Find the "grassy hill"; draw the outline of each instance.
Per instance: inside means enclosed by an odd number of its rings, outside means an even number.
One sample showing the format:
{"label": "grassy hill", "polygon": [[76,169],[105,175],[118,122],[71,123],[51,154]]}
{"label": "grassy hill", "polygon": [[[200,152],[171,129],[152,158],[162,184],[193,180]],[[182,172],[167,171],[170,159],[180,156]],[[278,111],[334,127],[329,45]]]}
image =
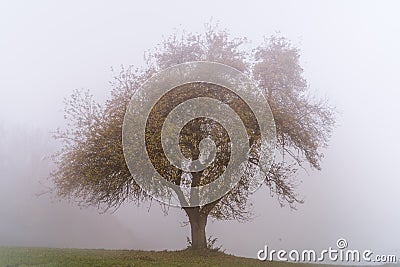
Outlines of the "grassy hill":
{"label": "grassy hill", "polygon": [[[119,266],[123,267],[138,266],[230,266],[258,266],[281,267],[292,267],[299,264],[276,262],[262,262],[257,260],[229,255],[219,252],[195,252],[186,250],[182,251],[144,251],[122,250],[99,250],[77,249],[39,248],[26,248],[0,247],[0,266],[44,266],[48,267],[53,266],[64,266],[68,267],[75,266],[83,267],[88,266]],[[306,264],[301,264],[301,266],[309,266]],[[319,265],[311,265],[316,267]]]}

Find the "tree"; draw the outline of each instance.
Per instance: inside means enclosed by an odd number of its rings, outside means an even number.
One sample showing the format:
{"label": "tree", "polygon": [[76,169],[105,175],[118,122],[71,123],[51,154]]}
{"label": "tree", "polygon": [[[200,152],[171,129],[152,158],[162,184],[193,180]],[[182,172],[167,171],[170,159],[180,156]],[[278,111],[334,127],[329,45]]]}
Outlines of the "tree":
{"label": "tree", "polygon": [[[245,73],[261,88],[274,116],[277,139],[276,149],[279,153],[264,178],[264,183],[276,197],[282,206],[286,204],[293,208],[302,202],[295,190],[298,180],[297,171],[301,168],[321,169],[320,162],[323,157],[321,149],[326,147],[334,125],[334,110],[323,101],[317,101],[309,96],[307,83],[303,76],[303,70],[299,64],[300,51],[285,38],[274,36],[265,39],[264,43],[251,51],[241,48],[247,42],[246,38],[231,38],[227,30],[221,30],[213,26],[207,26],[205,32],[200,34],[188,33],[174,34],[150,51],[145,54],[146,63],[143,68],[128,67],[121,70],[112,83],[111,98],[102,105],[95,102],[89,92],[75,91],[70,98],[66,100],[65,117],[68,122],[66,129],[56,131],[55,137],[64,141],[63,148],[53,156],[58,168],[51,175],[55,184],[55,188],[59,196],[76,199],[81,205],[95,205],[101,209],[118,208],[124,201],[131,201],[136,204],[152,199],[135,181],[134,174],[130,173],[125,161],[121,139],[122,129],[125,112],[131,98],[146,80],[159,71],[180,63],[195,61],[211,61],[225,64]],[[245,221],[252,217],[247,177],[243,177],[228,194],[206,205],[194,207],[182,207],[188,217],[191,228],[191,247],[197,249],[207,247],[205,227],[209,216],[219,220],[231,220]],[[180,143],[182,152],[187,158],[199,158],[199,140],[206,134],[223,131],[220,126],[202,117],[194,123],[188,124],[183,130]],[[224,170],[216,167],[205,176],[202,172],[192,173],[192,187],[209,182],[216,178]],[[185,98],[196,89],[184,88],[169,96],[169,100],[176,98]],[[161,119],[165,110],[170,108],[167,100],[156,113],[154,120]],[[172,182],[179,184],[181,172],[177,172],[169,176]],[[221,164],[227,161],[229,151],[225,151],[219,159]],[[163,159],[156,157],[152,160],[155,165],[164,166]],[[215,94],[223,98],[225,94],[221,88],[214,88]],[[199,124],[209,125],[208,130],[200,129]],[[154,148],[155,154],[162,153]],[[201,83],[193,86],[205,86]]]}

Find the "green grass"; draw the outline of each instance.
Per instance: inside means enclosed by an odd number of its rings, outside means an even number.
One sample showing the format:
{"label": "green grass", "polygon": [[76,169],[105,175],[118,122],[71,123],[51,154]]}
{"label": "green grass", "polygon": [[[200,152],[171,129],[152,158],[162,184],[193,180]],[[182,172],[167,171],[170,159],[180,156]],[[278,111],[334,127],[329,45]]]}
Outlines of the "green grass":
{"label": "green grass", "polygon": [[[7,247],[0,247],[0,266],[44,266],[48,267],[53,266],[77,266],[81,267],[90,266],[120,266],[124,267],[137,266],[227,266],[260,266],[279,267],[308,266],[308,264],[298,264],[279,262],[262,262],[257,260],[229,255],[219,252],[196,252],[188,250],[178,251],[156,251],[118,250],[100,250],[78,249],[37,248]],[[319,265],[311,265],[316,267]]]}

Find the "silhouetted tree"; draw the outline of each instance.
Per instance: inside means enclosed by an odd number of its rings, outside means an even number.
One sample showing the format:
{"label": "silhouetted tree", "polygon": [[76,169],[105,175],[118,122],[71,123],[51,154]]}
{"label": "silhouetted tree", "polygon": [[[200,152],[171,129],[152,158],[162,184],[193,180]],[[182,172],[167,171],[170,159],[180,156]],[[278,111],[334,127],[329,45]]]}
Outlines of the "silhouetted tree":
{"label": "silhouetted tree", "polygon": [[[247,42],[246,38],[231,38],[227,30],[221,30],[213,26],[207,26],[204,33],[196,34],[192,33],[174,34],[145,54],[146,63],[143,68],[123,68],[112,83],[113,88],[110,99],[103,105],[96,103],[89,92],[75,91],[70,98],[66,100],[65,117],[68,122],[67,128],[56,132],[55,137],[64,141],[64,147],[54,157],[58,167],[52,174],[58,194],[62,197],[77,199],[83,205],[95,205],[101,208],[118,208],[124,201],[131,201],[138,204],[151,198],[137,184],[127,167],[123,153],[122,140],[122,126],[125,112],[132,96],[148,78],[159,71],[177,64],[192,61],[211,61],[226,64],[250,76],[263,92],[271,108],[275,121],[277,133],[277,156],[264,180],[265,184],[277,198],[281,205],[288,204],[292,209],[301,201],[295,191],[298,179],[296,172],[301,168],[321,169],[320,162],[323,157],[321,149],[326,147],[334,124],[334,111],[324,101],[317,101],[309,96],[308,85],[303,76],[303,70],[299,64],[299,49],[292,46],[288,40],[282,37],[273,36],[253,50],[248,50],[241,48]],[[208,216],[221,220],[230,220],[247,221],[251,215],[251,206],[247,182],[244,177],[226,196],[204,206],[182,208],[187,214],[191,227],[191,244],[193,248],[206,248],[207,243],[205,230]],[[192,158],[198,157],[198,134],[202,131],[195,123],[186,128],[186,134],[181,145],[183,153]],[[202,183],[201,173],[193,173],[192,186],[196,186]],[[212,179],[218,176],[222,170],[217,168],[207,176]],[[181,91],[170,98],[185,98],[186,93]],[[180,172],[170,179],[178,184]],[[205,118],[202,123],[209,123]],[[221,161],[227,160],[223,156]],[[214,125],[214,129],[220,130]]]}

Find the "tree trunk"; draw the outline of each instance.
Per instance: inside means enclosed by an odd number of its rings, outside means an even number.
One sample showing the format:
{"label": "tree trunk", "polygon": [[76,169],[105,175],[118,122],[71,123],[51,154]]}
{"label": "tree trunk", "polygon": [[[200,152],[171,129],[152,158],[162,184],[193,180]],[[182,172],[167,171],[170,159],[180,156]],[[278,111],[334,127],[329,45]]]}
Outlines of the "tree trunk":
{"label": "tree trunk", "polygon": [[[189,222],[191,227],[191,249],[207,249],[206,229],[207,220],[208,216],[211,211],[215,206],[222,198],[216,200],[201,207],[197,206],[198,207],[185,207],[183,208],[187,214],[189,218]],[[199,186],[202,172],[198,172],[193,174],[192,181],[192,186]],[[191,201],[196,200],[198,203],[198,195],[194,195],[192,191],[190,197]]]}
{"label": "tree trunk", "polygon": [[199,207],[194,207],[190,208],[184,208],[189,218],[189,220],[191,228],[191,248],[194,249],[206,249],[207,247],[206,234],[205,227],[206,229],[207,219],[208,215],[202,214]]}

